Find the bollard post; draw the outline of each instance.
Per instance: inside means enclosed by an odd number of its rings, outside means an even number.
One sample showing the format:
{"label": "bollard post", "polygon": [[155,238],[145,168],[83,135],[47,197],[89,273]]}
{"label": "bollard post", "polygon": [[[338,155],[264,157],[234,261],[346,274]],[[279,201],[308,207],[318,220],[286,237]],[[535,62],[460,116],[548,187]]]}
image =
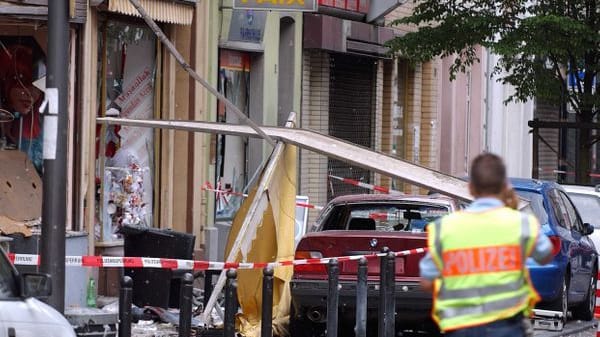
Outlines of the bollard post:
{"label": "bollard post", "polygon": [[119,301],[119,316],[118,337],[131,337],[132,309],[132,291],[133,282],[132,278],[128,276],[124,276],[121,281],[121,285]]}
{"label": "bollard post", "polygon": [[394,252],[389,252],[385,258],[387,266],[386,269],[387,276],[386,277],[385,291],[386,295],[385,300],[385,313],[384,311],[385,318],[384,337],[395,337],[395,262],[396,258]]}
{"label": "bollard post", "polygon": [[358,270],[356,290],[356,310],[355,337],[366,337],[367,311],[367,294],[368,290],[367,285],[367,273],[368,269],[367,260],[365,257],[361,257],[358,262]]}
{"label": "bollard post", "polygon": [[[386,304],[385,300],[387,296],[386,291],[387,278],[388,274],[386,271],[387,269],[386,256],[380,257],[380,274],[379,291],[378,314],[378,337],[385,337],[385,333],[386,321],[385,316]],[[387,254],[389,251],[389,247],[385,247],[380,251]]]}
{"label": "bollard post", "polygon": [[262,302],[261,325],[261,337],[272,337],[272,315],[273,293],[273,276],[274,272],[272,267],[266,267],[263,271],[262,294]]}
{"label": "bollard post", "polygon": [[191,332],[192,307],[193,285],[194,277],[189,273],[185,273],[182,279],[180,293],[180,304],[179,323],[179,327],[178,331],[180,337],[189,337]]}
{"label": "bollard post", "polygon": [[205,270],[204,273],[204,287],[203,304],[203,308],[206,308],[207,306],[208,301],[212,294],[214,286],[213,283],[213,276],[216,273],[212,270]]}
{"label": "bollard post", "polygon": [[328,266],[328,280],[329,288],[328,286],[327,307],[327,321],[326,325],[327,333],[327,337],[337,337],[338,327],[338,314],[339,292],[339,264],[337,259],[330,259]]}
{"label": "bollard post", "polygon": [[236,279],[237,277],[237,273],[235,269],[231,269],[227,271],[227,279],[225,289],[225,303],[224,326],[224,337],[235,337],[235,315],[237,311],[237,283]]}

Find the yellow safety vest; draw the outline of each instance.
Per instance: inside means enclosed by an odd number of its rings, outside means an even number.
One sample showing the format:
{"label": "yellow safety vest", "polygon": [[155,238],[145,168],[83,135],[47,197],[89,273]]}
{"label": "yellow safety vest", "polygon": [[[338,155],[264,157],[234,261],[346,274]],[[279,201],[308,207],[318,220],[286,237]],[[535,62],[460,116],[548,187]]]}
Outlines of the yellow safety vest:
{"label": "yellow safety vest", "polygon": [[508,208],[504,207],[484,212],[458,212],[451,214],[428,226],[428,245],[429,251],[442,276],[434,281],[434,298],[432,315],[442,331],[449,331],[483,324],[511,317],[521,312],[528,316],[540,298],[531,283],[525,263],[535,244],[539,229],[539,225],[535,217]]}

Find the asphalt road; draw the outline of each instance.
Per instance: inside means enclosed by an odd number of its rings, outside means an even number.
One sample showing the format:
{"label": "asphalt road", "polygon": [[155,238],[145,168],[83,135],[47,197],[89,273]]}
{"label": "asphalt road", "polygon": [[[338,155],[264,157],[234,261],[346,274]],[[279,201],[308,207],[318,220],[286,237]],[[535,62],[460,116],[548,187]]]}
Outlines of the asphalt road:
{"label": "asphalt road", "polygon": [[[562,331],[557,331],[535,330],[534,337],[597,337],[596,332],[598,324],[598,321],[594,320],[592,321],[571,321],[566,324]],[[428,337],[429,334],[423,333],[411,333],[405,332],[400,335],[403,337]]]}
{"label": "asphalt road", "polygon": [[567,323],[562,331],[552,331],[536,330],[533,337],[596,337],[596,333],[598,321],[594,320],[592,321],[571,321]]}

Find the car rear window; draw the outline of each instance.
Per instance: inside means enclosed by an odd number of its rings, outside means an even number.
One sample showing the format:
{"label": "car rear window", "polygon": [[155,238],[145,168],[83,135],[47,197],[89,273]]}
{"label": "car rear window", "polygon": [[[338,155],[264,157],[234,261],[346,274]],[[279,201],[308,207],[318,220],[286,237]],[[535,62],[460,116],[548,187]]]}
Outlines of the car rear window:
{"label": "car rear window", "polygon": [[599,224],[600,214],[600,199],[596,196],[577,193],[573,193],[569,192],[569,196],[575,205],[583,221],[583,222],[592,224],[597,227],[600,223]]}
{"label": "car rear window", "polygon": [[526,206],[522,211],[523,211],[536,216],[538,220],[542,225],[548,222],[548,215],[544,207],[543,198],[541,194],[539,193],[528,191],[516,190],[517,194],[522,197],[529,201],[529,205]]}
{"label": "car rear window", "polygon": [[442,205],[420,204],[414,204],[366,204],[340,205],[333,208],[325,220],[322,230],[358,230],[395,231],[402,231],[423,232],[426,225],[431,222],[449,213],[449,207]]}

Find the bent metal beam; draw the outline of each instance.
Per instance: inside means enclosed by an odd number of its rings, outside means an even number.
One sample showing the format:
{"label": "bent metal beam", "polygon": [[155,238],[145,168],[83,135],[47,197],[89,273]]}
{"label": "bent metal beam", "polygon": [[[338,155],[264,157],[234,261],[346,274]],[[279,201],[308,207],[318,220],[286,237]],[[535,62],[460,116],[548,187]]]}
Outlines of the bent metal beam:
{"label": "bent metal beam", "polygon": [[[310,130],[303,129],[276,127],[261,127],[260,129],[267,135],[277,141],[278,140],[333,158],[391,177],[400,179],[420,187],[424,188],[465,201],[474,200],[468,191],[467,182],[444,173],[380,153],[367,148]],[[144,120],[105,117],[97,119],[98,123],[167,129],[242,136],[261,138],[259,134],[249,126],[210,122],[194,121]]]}

